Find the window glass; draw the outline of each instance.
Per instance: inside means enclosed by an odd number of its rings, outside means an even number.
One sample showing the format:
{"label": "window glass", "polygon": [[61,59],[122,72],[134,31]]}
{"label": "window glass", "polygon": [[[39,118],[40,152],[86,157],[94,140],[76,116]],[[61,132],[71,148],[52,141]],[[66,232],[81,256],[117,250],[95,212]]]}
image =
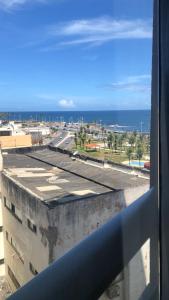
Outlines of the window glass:
{"label": "window glass", "polygon": [[[92,0],[38,1],[0,0],[0,24],[2,28],[0,64],[0,91],[3,99],[0,116],[0,146],[2,153],[4,171],[2,173],[2,194],[6,208],[3,212],[4,228],[8,242],[5,248],[5,261],[7,272],[17,288],[30,280],[30,273],[36,275],[105,223],[135,203],[137,199],[149,191],[151,166],[150,159],[152,52],[153,10],[153,0]],[[151,245],[150,236],[146,236],[146,240],[139,250],[105,291],[99,299],[124,299],[137,300],[144,294],[151,281],[150,275]],[[124,225],[121,234],[122,254],[125,258],[129,246],[127,238],[130,234]],[[11,244],[22,260],[27,257],[28,262],[20,265],[16,263],[15,255],[11,258],[9,248]],[[22,278],[20,285],[17,278]],[[19,221],[16,226],[14,218]]]}

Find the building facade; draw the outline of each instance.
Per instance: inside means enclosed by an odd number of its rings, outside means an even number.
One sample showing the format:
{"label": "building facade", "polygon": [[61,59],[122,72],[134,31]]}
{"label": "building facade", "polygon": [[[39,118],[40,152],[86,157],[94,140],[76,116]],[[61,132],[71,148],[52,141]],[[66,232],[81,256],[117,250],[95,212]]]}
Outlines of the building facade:
{"label": "building facade", "polygon": [[[60,257],[81,240],[118,213],[145,191],[148,187],[148,183],[146,179],[141,178],[137,180],[137,187],[132,176],[122,175],[123,180],[120,185],[124,184],[125,188],[114,188],[111,179],[105,179],[105,172],[97,167],[90,166],[80,162],[73,162],[68,156],[58,154],[48,150],[28,154],[9,154],[4,156],[4,170],[1,177],[2,185],[3,217],[5,260],[6,276],[13,290],[17,289],[39,273],[51,263]],[[139,293],[138,289],[131,296],[131,288],[133,291],[133,278],[135,278],[135,270],[139,268],[138,274],[143,277],[142,286],[143,290],[146,283],[144,271],[144,261],[147,267],[148,259],[148,248],[146,248],[141,255],[140,252],[133,262],[117,279],[104,294],[101,299],[133,299]],[[55,165],[51,163],[51,159],[55,160]],[[88,175],[85,173],[88,169]],[[113,171],[110,171],[114,177]],[[128,188],[126,184],[128,180]],[[105,183],[107,180],[107,187]]]}

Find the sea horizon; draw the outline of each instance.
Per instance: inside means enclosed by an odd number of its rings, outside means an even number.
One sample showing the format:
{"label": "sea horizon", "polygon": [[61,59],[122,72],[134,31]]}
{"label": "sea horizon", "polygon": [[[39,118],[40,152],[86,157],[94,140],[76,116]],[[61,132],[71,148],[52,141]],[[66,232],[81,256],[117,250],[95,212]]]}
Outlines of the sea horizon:
{"label": "sea horizon", "polygon": [[14,113],[31,112],[100,112],[104,111],[108,112],[113,111],[151,111],[151,109],[114,109],[108,110],[100,109],[98,110],[19,110],[13,111],[15,110],[8,111],[10,110],[4,110],[0,111],[0,113]]}
{"label": "sea horizon", "polygon": [[30,121],[30,120],[34,121],[55,122],[78,123],[76,122],[85,123],[97,123],[101,126],[108,127],[112,125],[118,125],[119,127],[123,127],[128,128],[128,130],[136,131],[149,132],[150,130],[150,121],[151,115],[150,110],[99,110],[81,111],[83,110],[78,111],[72,110],[74,111],[25,111],[1,112],[8,114],[8,120],[21,121]]}

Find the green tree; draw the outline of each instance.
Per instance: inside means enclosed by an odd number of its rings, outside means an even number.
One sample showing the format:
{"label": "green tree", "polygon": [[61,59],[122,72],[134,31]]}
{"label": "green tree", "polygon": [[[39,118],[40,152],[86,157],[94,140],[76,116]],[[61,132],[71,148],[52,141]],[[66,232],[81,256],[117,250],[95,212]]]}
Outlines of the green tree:
{"label": "green tree", "polygon": [[122,151],[122,149],[124,138],[122,134],[121,133],[118,137],[118,144],[120,148],[121,153]]}
{"label": "green tree", "polygon": [[131,135],[129,139],[129,144],[131,145],[132,149],[135,143],[135,136],[133,135]]}
{"label": "green tree", "polygon": [[116,133],[114,136],[114,141],[113,146],[115,147],[113,147],[115,151],[116,154],[117,150],[118,142],[118,137]]}
{"label": "green tree", "polygon": [[89,137],[87,141],[88,144],[92,143],[91,142],[91,138]]}
{"label": "green tree", "polygon": [[83,148],[84,148],[84,145],[87,137],[85,131],[83,134],[82,132],[81,139],[81,140]]}
{"label": "green tree", "polygon": [[105,131],[105,128],[103,127],[101,128],[102,136],[102,138]]}
{"label": "green tree", "polygon": [[103,137],[104,149],[106,144],[106,139],[104,138]]}
{"label": "green tree", "polygon": [[143,156],[144,153],[143,148],[141,144],[139,144],[136,150],[136,154],[137,158],[139,160],[139,164],[140,166],[140,161]]}
{"label": "green tree", "polygon": [[112,148],[113,140],[113,134],[110,132],[107,137],[107,142],[109,150],[110,149]]}
{"label": "green tree", "polygon": [[142,134],[140,134],[139,139],[140,143],[142,143],[144,139],[144,135]]}
{"label": "green tree", "polygon": [[130,164],[132,153],[132,148],[131,147],[127,147],[126,154],[128,158],[129,162],[129,166]]}
{"label": "green tree", "polygon": [[77,149],[78,141],[77,132],[76,134],[75,132],[74,137],[74,141]]}
{"label": "green tree", "polygon": [[136,140],[137,136],[137,132],[135,131],[134,130],[133,135],[135,138]]}
{"label": "green tree", "polygon": [[127,139],[128,137],[128,133],[127,132],[123,132],[122,134],[123,138],[123,140]]}

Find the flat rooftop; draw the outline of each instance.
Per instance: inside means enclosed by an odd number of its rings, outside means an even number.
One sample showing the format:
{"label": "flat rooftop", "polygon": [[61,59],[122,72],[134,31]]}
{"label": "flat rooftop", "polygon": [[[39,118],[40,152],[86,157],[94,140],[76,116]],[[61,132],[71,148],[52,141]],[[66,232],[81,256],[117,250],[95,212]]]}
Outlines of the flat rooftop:
{"label": "flat rooftop", "polygon": [[4,156],[4,173],[16,182],[22,185],[23,188],[27,189],[27,191],[37,196],[39,199],[47,204],[52,204],[57,201],[62,202],[80,199],[87,197],[105,193],[112,192],[112,190],[101,185],[95,183],[91,181],[58,168],[47,163],[41,162],[26,155],[18,154],[9,154]]}
{"label": "flat rooftop", "polygon": [[144,185],[149,183],[149,178],[146,179],[144,176],[139,176],[135,175],[130,170],[126,171],[126,169],[119,170],[111,168],[104,168],[97,165],[90,165],[90,163],[86,163],[82,161],[78,160],[73,160],[69,155],[63,154],[59,152],[52,151],[48,149],[44,149],[44,150],[32,152],[27,155],[40,161],[45,162],[52,165],[65,170],[86,178],[93,181],[112,189],[116,190],[139,186]]}
{"label": "flat rooftop", "polygon": [[107,169],[96,166],[94,166],[78,160],[73,160],[68,155],[46,149],[43,150],[32,152],[25,154],[3,154],[5,173],[42,200],[48,204],[53,202],[54,200],[58,202],[73,200],[110,192],[117,190],[130,188],[148,184],[149,183],[148,179],[139,177],[133,174],[112,169]]}

